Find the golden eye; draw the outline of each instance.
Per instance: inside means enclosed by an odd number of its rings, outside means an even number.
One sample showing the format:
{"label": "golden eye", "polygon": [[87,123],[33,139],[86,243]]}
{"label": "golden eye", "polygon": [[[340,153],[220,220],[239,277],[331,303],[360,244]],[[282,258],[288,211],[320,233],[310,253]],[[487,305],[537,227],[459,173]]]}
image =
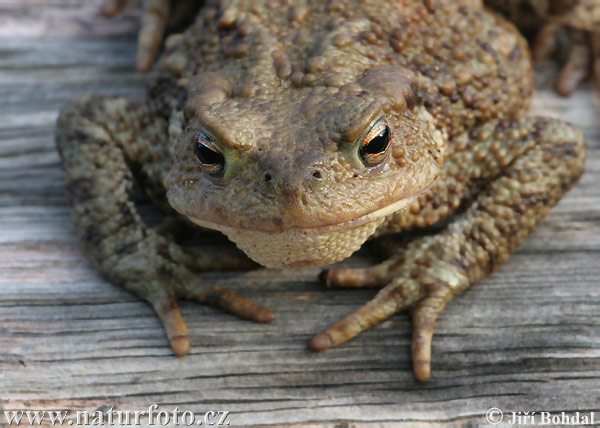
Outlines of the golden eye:
{"label": "golden eye", "polygon": [[370,167],[378,165],[385,159],[391,145],[391,131],[386,121],[385,120],[381,120],[374,125],[365,138],[360,147],[360,156],[366,166]]}
{"label": "golden eye", "polygon": [[200,164],[208,174],[215,176],[220,176],[223,174],[225,162],[225,158],[207,135],[201,132],[198,132],[195,139],[193,149],[194,147],[194,155],[196,162]]}

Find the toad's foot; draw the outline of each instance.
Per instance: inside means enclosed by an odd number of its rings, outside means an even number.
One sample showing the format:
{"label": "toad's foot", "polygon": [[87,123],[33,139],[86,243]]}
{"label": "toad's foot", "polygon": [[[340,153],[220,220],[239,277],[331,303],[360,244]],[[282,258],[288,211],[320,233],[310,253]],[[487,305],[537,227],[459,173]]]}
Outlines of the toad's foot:
{"label": "toad's foot", "polygon": [[[136,60],[136,67],[138,71],[145,72],[149,70],[153,63],[159,51],[165,35],[169,30],[175,30],[184,27],[195,15],[202,2],[195,0],[145,0],[141,21],[141,27],[138,36],[138,48]],[[104,16],[112,17],[120,13],[126,6],[126,0],[105,0],[101,7],[101,12]]]}
{"label": "toad's foot", "polygon": [[190,345],[187,328],[180,313],[176,299],[176,295],[189,300],[193,300],[222,310],[252,321],[263,323],[269,323],[273,321],[275,315],[272,311],[221,287],[210,287],[192,280],[184,283],[171,283],[163,278],[156,280],[149,279],[143,284],[124,283],[125,287],[149,301],[155,310],[162,322],[174,353],[178,356],[184,356],[190,351]]}
{"label": "toad's foot", "polygon": [[201,247],[187,253],[172,240],[150,228],[143,222],[132,200],[133,176],[143,185],[153,184],[160,188],[151,194],[155,199],[164,196],[164,188],[160,190],[167,156],[167,124],[165,120],[152,116],[143,105],[129,102],[125,99],[88,94],[62,110],[58,123],[56,139],[63,162],[67,199],[78,236],[104,275],[109,279],[150,302],[162,321],[174,352],[179,356],[189,352],[189,340],[187,331],[176,302],[177,297],[198,301],[258,322],[270,322],[273,318],[273,312],[224,289],[208,284],[196,275],[198,270],[226,270],[248,266],[247,258],[238,254],[203,253]]}
{"label": "toad's foot", "polygon": [[[565,51],[558,54],[565,59],[556,82],[556,92],[563,96],[570,96],[581,82],[592,73],[597,90],[600,91],[600,32],[595,32],[562,27],[557,24],[548,24],[540,30],[532,46],[533,58],[537,61],[544,60],[557,51]],[[559,43],[562,39],[563,43]]]}
{"label": "toad's foot", "polygon": [[[472,147],[449,158],[444,173],[451,175],[456,170],[460,179],[456,183],[458,194],[465,194],[458,186],[472,187],[471,182],[489,181],[465,212],[458,215],[448,227],[436,235],[422,236],[399,248],[392,257],[379,265],[365,269],[332,269],[323,273],[322,277],[330,287],[383,287],[373,300],[330,328],[314,337],[308,345],[314,350],[322,350],[341,344],[398,312],[408,308],[413,319],[412,356],[415,375],[420,382],[430,379],[431,343],[436,319],[449,301],[498,268],[523,241],[535,225],[577,180],[583,171],[586,149],[582,135],[572,127],[556,120],[541,118],[528,118],[522,122],[502,121],[495,126],[486,125],[475,133],[481,139],[469,141]],[[472,152],[477,163],[472,171],[452,167],[464,155]],[[424,205],[420,211],[437,219],[433,210]],[[476,147],[483,147],[482,156],[478,156]]]}

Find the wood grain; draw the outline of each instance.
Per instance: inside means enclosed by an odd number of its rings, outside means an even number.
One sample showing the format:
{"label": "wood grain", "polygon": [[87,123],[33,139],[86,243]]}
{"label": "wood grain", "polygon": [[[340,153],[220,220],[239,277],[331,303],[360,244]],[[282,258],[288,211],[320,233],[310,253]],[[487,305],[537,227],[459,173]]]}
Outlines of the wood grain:
{"label": "wood grain", "polygon": [[[591,85],[585,85],[570,99],[557,98],[541,77],[533,113],[560,117],[581,127],[589,141],[589,159],[584,177],[503,268],[450,305],[440,317],[433,346],[433,378],[427,386],[415,382],[410,365],[410,318],[403,313],[342,346],[324,353],[310,353],[305,346],[311,336],[371,298],[373,291],[326,291],[316,280],[318,268],[204,275],[207,280],[225,286],[277,311],[276,322],[267,326],[250,323],[194,303],[181,304],[193,347],[190,356],[178,359],[172,355],[160,323],[149,306],[100,278],[78,248],[63,197],[60,165],[53,141],[53,126],[60,104],[86,90],[142,98],[144,78],[134,73],[136,12],[111,21],[97,17],[98,0],[1,0],[0,7],[0,397],[3,410],[94,410],[99,409],[144,410],[154,403],[169,411],[176,407],[200,413],[210,410],[229,410],[231,426],[407,427],[426,426],[486,426],[485,413],[491,406],[510,411],[596,412],[600,421],[600,135]],[[368,262],[362,255],[344,263],[354,265]]]}

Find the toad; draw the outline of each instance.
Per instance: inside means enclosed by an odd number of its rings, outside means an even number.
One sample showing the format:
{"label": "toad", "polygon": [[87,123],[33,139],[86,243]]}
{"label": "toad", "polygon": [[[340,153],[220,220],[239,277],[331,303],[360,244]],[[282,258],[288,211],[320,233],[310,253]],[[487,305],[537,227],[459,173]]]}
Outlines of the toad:
{"label": "toad", "polygon": [[[77,235],[103,276],[149,302],[161,319],[175,355],[185,355],[190,349],[188,333],[177,305],[177,298],[195,300],[258,322],[272,322],[273,312],[229,291],[208,283],[199,272],[248,268],[249,258],[264,266],[279,269],[330,264],[348,257],[372,236],[409,237],[392,240],[379,264],[364,268],[330,267],[320,277],[330,287],[369,287],[381,289],[372,300],[336,324],[313,337],[308,346],[317,351],[339,345],[400,311],[409,310],[413,321],[412,356],[416,379],[426,381],[430,378],[431,344],[436,319],[448,302],[500,267],[546,214],[577,181],[583,171],[587,147],[580,131],[557,119],[527,116],[533,88],[531,63],[527,45],[512,24],[486,10],[476,1],[372,1],[346,0],[285,2],[228,0],[206,2],[187,31],[170,36],[152,72],[146,102],[135,102],[112,96],[88,94],[62,108],[55,137],[62,161],[67,199]],[[133,200],[134,181],[167,213],[227,235],[245,254],[184,247],[169,234],[146,223]]]}

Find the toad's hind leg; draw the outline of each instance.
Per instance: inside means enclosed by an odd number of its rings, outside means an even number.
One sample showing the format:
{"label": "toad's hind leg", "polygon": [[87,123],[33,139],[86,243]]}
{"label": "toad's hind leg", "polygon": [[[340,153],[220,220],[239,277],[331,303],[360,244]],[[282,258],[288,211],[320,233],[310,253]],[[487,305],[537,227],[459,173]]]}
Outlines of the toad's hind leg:
{"label": "toad's hind leg", "polygon": [[[198,0],[144,0],[140,30],[138,36],[138,49],[136,59],[136,67],[138,71],[145,72],[149,70],[160,49],[165,34],[174,30],[179,30],[193,19],[202,3]],[[112,17],[123,11],[127,4],[127,0],[104,0],[100,12],[107,17]]]}
{"label": "toad's hind leg", "polygon": [[[259,322],[270,322],[274,316],[272,312],[226,290],[204,283],[189,266],[211,269],[212,260],[218,269],[232,267],[208,256],[198,261],[191,260],[178,244],[145,225],[132,201],[133,175],[135,169],[142,180],[157,177],[154,184],[160,186],[166,158],[167,123],[163,119],[151,116],[144,106],[119,98],[95,95],[87,95],[63,109],[58,121],[56,141],[62,159],[67,199],[77,234],[102,273],[109,279],[150,302],[162,320],[173,350],[179,356],[189,351],[188,333],[176,303],[176,297],[193,299]],[[160,191],[153,194],[156,198]]]}
{"label": "toad's hind leg", "polygon": [[[578,179],[582,173],[586,154],[585,142],[581,134],[572,127],[557,120],[541,118],[527,118],[523,122],[502,121],[494,126],[489,124],[479,136],[487,136],[488,140],[474,143],[487,149],[478,153],[475,147],[448,160],[451,164],[458,159],[472,158],[473,165],[446,165],[444,181],[452,182],[452,171],[457,171],[466,189],[483,178],[491,180],[465,212],[459,215],[441,233],[418,238],[398,249],[394,255],[377,267],[366,270],[329,270],[322,275],[330,286],[359,286],[361,282],[369,285],[387,283],[371,302],[312,339],[309,345],[313,350],[322,350],[340,344],[407,307],[411,311],[413,319],[412,355],[415,375],[420,381],[427,381],[430,376],[431,341],[436,318],[451,299],[498,268],[523,241],[535,225]],[[375,279],[369,277],[369,273],[375,273]],[[425,213],[429,207],[421,207]]]}
{"label": "toad's hind leg", "polygon": [[[141,21],[141,27],[138,36],[138,48],[136,60],[136,66],[138,71],[145,72],[149,70],[160,48],[167,26],[172,7],[172,0],[145,0]],[[112,17],[123,11],[127,4],[127,0],[104,0],[100,10],[103,15],[107,17]]]}
{"label": "toad's hind leg", "polygon": [[142,18],[140,31],[138,37],[138,49],[136,59],[136,66],[139,71],[144,72],[149,70],[159,50],[162,40],[164,36],[171,11],[171,0],[147,0],[145,6]]}
{"label": "toad's hind leg", "polygon": [[591,69],[591,65],[597,54],[594,52],[592,40],[593,34],[583,30],[567,28],[562,28],[556,24],[549,24],[540,30],[532,46],[532,55],[536,61],[544,60],[552,54],[556,44],[554,40],[559,38],[559,34],[565,32],[570,42],[566,56],[560,72],[556,82],[556,91],[563,96],[570,96],[584,79],[589,75]]}

